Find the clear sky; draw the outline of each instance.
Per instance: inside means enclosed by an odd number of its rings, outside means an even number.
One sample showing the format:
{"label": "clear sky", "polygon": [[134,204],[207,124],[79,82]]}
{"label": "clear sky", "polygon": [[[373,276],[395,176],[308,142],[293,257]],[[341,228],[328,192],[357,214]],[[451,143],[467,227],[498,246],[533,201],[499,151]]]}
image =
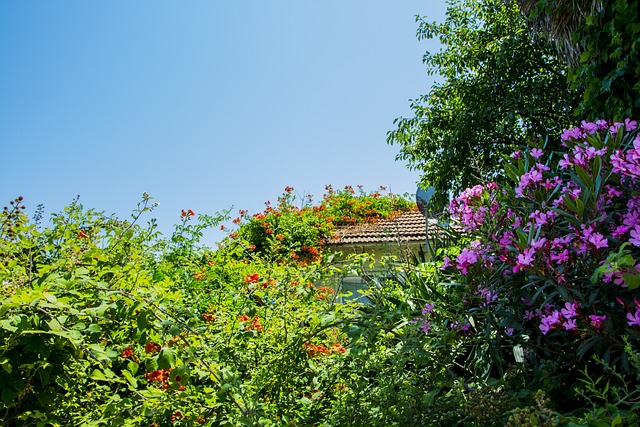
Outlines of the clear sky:
{"label": "clear sky", "polygon": [[417,41],[415,15],[427,16],[429,20],[444,20],[445,0],[359,0],[187,1],[147,0],[79,1],[0,1],[0,149],[3,175],[0,185],[1,204],[22,195],[31,214],[37,204],[44,204],[47,217],[70,203],[77,194],[84,206],[127,218],[145,191],[161,204],[153,214],[166,235],[179,220],[181,208],[209,214],[229,208],[261,211],[266,200],[275,200],[287,185],[320,199],[326,186],[363,185],[369,191],[385,185],[395,193],[414,193],[419,175],[394,159],[399,147],[386,145],[386,133],[393,128],[393,118],[410,115],[409,100],[427,92],[433,81],[421,61],[425,51],[438,49],[434,41]]}

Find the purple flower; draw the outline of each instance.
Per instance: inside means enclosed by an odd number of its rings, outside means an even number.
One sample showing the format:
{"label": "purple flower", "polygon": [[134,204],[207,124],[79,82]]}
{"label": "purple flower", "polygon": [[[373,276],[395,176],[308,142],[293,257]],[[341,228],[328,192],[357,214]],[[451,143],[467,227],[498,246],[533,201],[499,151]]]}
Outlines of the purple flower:
{"label": "purple flower", "polygon": [[535,253],[535,248],[526,248],[522,253],[517,255],[517,259],[516,266],[514,266],[513,271],[515,273],[519,271],[524,269],[524,267],[528,266],[533,262]]}
{"label": "purple flower", "polygon": [[566,327],[565,328],[565,330],[569,331],[575,329],[576,327],[576,320],[574,319],[569,319],[564,322],[563,322],[562,326]]}
{"label": "purple flower", "polygon": [[445,256],[443,261],[444,261],[440,268],[443,270],[449,267],[453,266],[453,265],[450,258],[447,256]]}
{"label": "purple flower", "polygon": [[577,316],[577,312],[578,306],[577,301],[573,300],[575,301],[572,303],[567,302],[566,301],[565,306],[566,307],[561,310],[561,314],[566,318],[564,319],[572,319]]}
{"label": "purple flower", "polygon": [[554,310],[551,314],[547,315],[543,315],[541,318],[541,323],[539,328],[545,336],[555,325],[559,323],[560,319],[560,311]]}
{"label": "purple flower", "polygon": [[498,294],[487,287],[478,287],[478,291],[477,293],[481,295],[485,300],[485,302],[480,306],[485,307],[497,300],[498,296]]}
{"label": "purple flower", "polygon": [[602,234],[598,233],[593,233],[593,234],[589,236],[588,241],[592,243],[596,248],[604,248],[608,247],[608,241]]}
{"label": "purple flower", "polygon": [[543,150],[538,148],[535,148],[531,150],[530,153],[533,157],[537,159],[541,157],[543,154]]}
{"label": "purple flower", "polygon": [[581,123],[582,128],[587,134],[592,135],[596,133],[598,129],[598,125],[597,123],[587,122],[583,120]]}
{"label": "purple flower", "polygon": [[422,314],[425,316],[429,315],[432,313],[434,306],[434,304],[429,303],[428,302],[424,308],[423,307]]}
{"label": "purple flower", "polygon": [[468,273],[468,267],[474,264],[478,261],[478,257],[476,253],[465,248],[461,252],[456,259],[457,267],[464,276]]}
{"label": "purple flower", "polygon": [[640,308],[637,308],[634,316],[632,313],[628,313],[626,317],[628,321],[628,325],[631,326],[640,326]]}
{"label": "purple flower", "polygon": [[640,225],[636,225],[630,232],[630,237],[629,242],[635,246],[640,248]]}
{"label": "purple flower", "polygon": [[599,329],[603,326],[603,322],[606,320],[607,316],[605,315],[600,315],[602,316],[596,315],[591,315],[589,316],[591,323],[591,324],[594,328]]}
{"label": "purple flower", "polygon": [[569,259],[569,252],[566,248],[561,252],[559,252],[551,251],[551,261],[555,261],[557,265],[561,265],[562,264]]}
{"label": "purple flower", "polygon": [[568,141],[581,139],[585,136],[583,132],[579,127],[575,127],[570,129],[565,129],[562,135],[561,136],[561,140],[564,141]]}
{"label": "purple flower", "polygon": [[432,329],[431,324],[429,321],[424,321],[419,327],[424,333],[428,333]]}

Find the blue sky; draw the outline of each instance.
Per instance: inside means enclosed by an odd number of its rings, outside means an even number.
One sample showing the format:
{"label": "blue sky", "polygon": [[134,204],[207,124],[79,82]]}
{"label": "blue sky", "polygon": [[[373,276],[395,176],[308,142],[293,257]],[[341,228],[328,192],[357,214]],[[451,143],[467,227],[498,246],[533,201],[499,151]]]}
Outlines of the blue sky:
{"label": "blue sky", "polygon": [[427,16],[431,20],[443,21],[446,5],[441,1],[378,0],[235,2],[198,1],[128,1],[90,2],[68,0],[60,1],[0,1],[0,147],[4,174],[0,190],[3,205],[21,194],[31,214],[37,204],[44,204],[47,215],[60,210],[79,194],[82,205],[126,218],[146,191],[160,204],[153,214],[165,235],[178,220],[182,208],[210,214],[232,207],[258,213],[266,200],[275,200],[286,186],[293,186],[298,194],[312,193],[319,201],[326,186],[363,185],[369,191],[385,185],[395,193],[415,192],[418,174],[394,159],[399,147],[386,145],[386,136],[396,117],[410,115],[409,100],[427,92],[433,82],[421,61],[424,51],[437,49],[434,41],[417,41],[415,15]]}

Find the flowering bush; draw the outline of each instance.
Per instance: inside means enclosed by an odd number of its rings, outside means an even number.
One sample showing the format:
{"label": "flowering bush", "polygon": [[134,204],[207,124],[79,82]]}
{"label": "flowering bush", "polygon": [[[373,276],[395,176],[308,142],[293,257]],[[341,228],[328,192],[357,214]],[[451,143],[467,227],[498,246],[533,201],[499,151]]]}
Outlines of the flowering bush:
{"label": "flowering bush", "polygon": [[245,250],[243,255],[255,255],[280,262],[292,262],[296,264],[312,263],[321,259],[324,246],[333,235],[332,230],[338,225],[370,222],[380,218],[388,218],[401,212],[416,208],[414,202],[391,193],[380,193],[386,190],[383,186],[379,191],[367,193],[359,185],[357,193],[350,185],[339,191],[334,190],[329,184],[320,204],[313,205],[312,196],[308,195],[302,198],[301,206],[296,206],[296,198],[293,187],[286,187],[275,208],[267,201],[265,211],[251,215],[246,210],[241,210],[239,216],[232,221],[239,228],[229,234],[230,239],[226,245],[240,242]]}
{"label": "flowering bush", "polygon": [[635,121],[627,119],[624,123],[586,122],[564,132],[562,138],[563,152],[545,152],[543,147],[534,147],[514,153],[505,167],[506,181],[500,185],[494,182],[467,189],[450,203],[450,215],[461,224],[471,242],[455,258],[445,257],[441,267],[457,282],[464,284],[468,311],[475,324],[474,331],[487,339],[484,356],[494,370],[515,357],[511,348],[522,350],[539,374],[556,371],[557,377],[544,379],[545,383],[574,387],[576,367],[585,365],[593,354],[624,371],[632,372],[623,337],[637,348],[640,336],[640,303],[637,290],[640,285],[640,181],[640,139]]}

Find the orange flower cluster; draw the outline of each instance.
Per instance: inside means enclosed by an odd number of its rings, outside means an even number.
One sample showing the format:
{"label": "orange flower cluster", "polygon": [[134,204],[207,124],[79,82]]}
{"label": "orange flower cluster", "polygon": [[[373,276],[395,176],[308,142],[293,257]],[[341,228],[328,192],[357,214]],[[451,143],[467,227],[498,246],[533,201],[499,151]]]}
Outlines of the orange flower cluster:
{"label": "orange flower cluster", "polygon": [[131,348],[132,347],[128,347],[122,352],[121,356],[124,358],[128,358],[135,359],[135,356]]}
{"label": "orange flower cluster", "polygon": [[150,342],[146,344],[145,349],[145,353],[149,354],[152,353],[156,353],[160,351],[161,350],[161,346],[159,344],[152,342]]}
{"label": "orange flower cluster", "polygon": [[256,316],[252,319],[247,316],[248,315],[241,315],[238,319],[240,322],[247,323],[250,321],[251,323],[246,325],[245,328],[247,330],[254,330],[258,332],[262,332],[263,331],[263,327],[260,322],[259,320],[260,320],[258,316]]}
{"label": "orange flower cluster", "polygon": [[320,299],[325,299],[332,295],[334,291],[331,287],[322,286],[317,288],[315,298]]}
{"label": "orange flower cluster", "polygon": [[205,321],[210,322],[212,322],[218,319],[217,318],[215,315],[208,313],[202,313],[202,317],[203,317]]}
{"label": "orange flower cluster", "polygon": [[184,210],[181,211],[181,217],[185,218],[186,217],[190,217],[195,216],[195,214],[193,210],[190,209],[186,211]]}
{"label": "orange flower cluster", "polygon": [[256,283],[258,280],[259,282],[260,277],[258,273],[253,273],[255,274],[249,274],[245,277],[244,282],[245,284]]}
{"label": "orange flower cluster", "polygon": [[145,376],[148,382],[152,383],[153,382],[158,382],[161,388],[166,389],[170,388],[169,378],[172,370],[171,368],[166,370],[164,369],[160,369],[150,372],[146,373]]}
{"label": "orange flower cluster", "polygon": [[345,353],[345,350],[340,343],[336,343],[331,347],[327,347],[322,344],[317,345],[312,343],[307,342],[304,345],[308,355],[312,357],[318,355],[327,355],[339,353]]}
{"label": "orange flower cluster", "polygon": [[313,256],[319,255],[318,254],[319,252],[317,248],[306,246],[303,245],[301,248],[302,250],[307,252]]}

